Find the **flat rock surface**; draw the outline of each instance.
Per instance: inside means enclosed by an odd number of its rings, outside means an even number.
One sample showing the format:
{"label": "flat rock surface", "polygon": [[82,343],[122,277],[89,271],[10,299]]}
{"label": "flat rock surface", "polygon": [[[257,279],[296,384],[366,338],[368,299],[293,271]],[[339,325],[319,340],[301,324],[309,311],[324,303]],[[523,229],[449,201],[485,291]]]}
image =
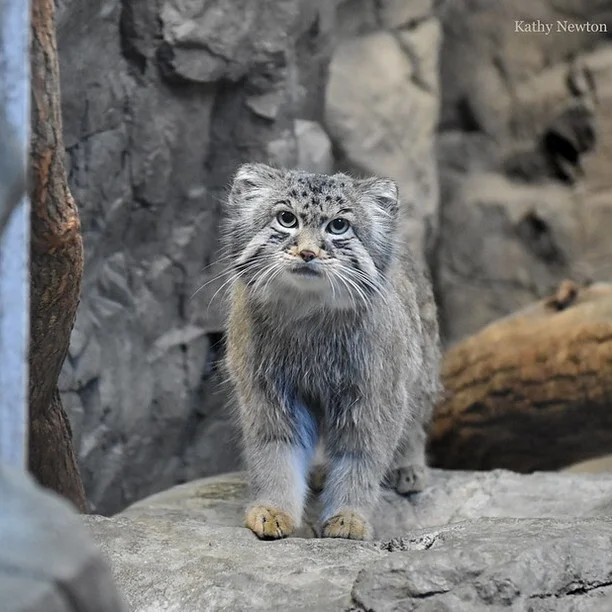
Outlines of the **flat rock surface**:
{"label": "flat rock surface", "polygon": [[118,583],[134,611],[174,610],[280,610],[347,611],[428,610],[469,611],[506,609],[539,611],[556,610],[612,610],[612,474],[588,475],[541,473],[526,476],[503,471],[469,473],[434,470],[430,489],[408,500],[386,490],[376,520],[377,539],[371,542],[313,539],[317,502],[312,504],[300,536],[277,542],[261,542],[241,525],[247,487],[241,474],[231,474],[187,483],[138,502],[113,518],[87,516],[84,520],[109,559]]}

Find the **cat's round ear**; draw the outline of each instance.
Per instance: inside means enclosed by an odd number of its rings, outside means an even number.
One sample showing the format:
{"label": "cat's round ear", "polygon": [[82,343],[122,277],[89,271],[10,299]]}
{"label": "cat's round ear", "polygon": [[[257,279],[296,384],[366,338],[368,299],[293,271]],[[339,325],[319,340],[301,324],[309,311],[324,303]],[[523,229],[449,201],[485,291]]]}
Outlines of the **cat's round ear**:
{"label": "cat's round ear", "polygon": [[396,216],[399,210],[399,191],[397,185],[393,180],[385,178],[371,178],[359,181],[359,186],[362,194],[367,198],[373,201],[378,207],[392,216]]}
{"label": "cat's round ear", "polygon": [[230,199],[234,200],[238,198],[248,198],[257,194],[260,190],[270,186],[281,177],[281,171],[262,163],[245,163],[239,167],[233,179],[230,194]]}

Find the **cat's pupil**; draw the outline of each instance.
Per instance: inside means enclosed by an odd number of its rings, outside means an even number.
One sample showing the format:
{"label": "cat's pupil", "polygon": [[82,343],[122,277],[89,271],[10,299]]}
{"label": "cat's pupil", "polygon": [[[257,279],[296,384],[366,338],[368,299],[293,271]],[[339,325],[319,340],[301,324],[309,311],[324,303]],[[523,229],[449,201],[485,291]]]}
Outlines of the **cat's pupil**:
{"label": "cat's pupil", "polygon": [[288,211],[283,211],[278,214],[277,218],[280,224],[285,227],[289,228],[297,226],[297,220],[296,216],[292,213]]}
{"label": "cat's pupil", "polygon": [[344,233],[348,230],[349,224],[347,220],[342,218],[337,218],[329,223],[328,228],[330,232],[336,234],[340,234]]}

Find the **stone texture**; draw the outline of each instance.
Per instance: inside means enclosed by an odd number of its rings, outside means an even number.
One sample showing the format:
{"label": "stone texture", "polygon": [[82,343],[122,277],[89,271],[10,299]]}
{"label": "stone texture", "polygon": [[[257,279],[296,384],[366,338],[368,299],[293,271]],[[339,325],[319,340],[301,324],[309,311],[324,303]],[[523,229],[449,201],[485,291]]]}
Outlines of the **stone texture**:
{"label": "stone texture", "polygon": [[360,571],[352,590],[352,597],[358,610],[417,610],[467,612],[508,608],[533,612],[605,609],[612,604],[612,581],[610,545],[612,522],[602,518],[597,520],[589,519],[525,519],[521,520],[487,519],[450,525],[435,531],[423,531],[389,542],[387,546],[391,553],[386,559],[377,559]]}
{"label": "stone texture", "polygon": [[54,494],[43,490],[25,473],[0,465],[0,593],[2,597],[1,607],[4,612],[77,612],[81,610],[93,610],[101,612],[121,612],[128,609],[113,582],[108,566],[71,506]]}
{"label": "stone texture", "polygon": [[[325,124],[339,152],[341,166],[358,173],[386,176],[396,180],[410,216],[403,235],[417,254],[426,255],[433,247],[437,233],[438,192],[433,138],[438,118],[437,60],[440,37],[438,21],[418,3],[408,8],[408,3],[385,2],[378,7],[382,14],[381,21],[390,28],[399,27],[403,29],[380,29],[343,40],[335,50],[330,63],[325,102]],[[412,11],[420,18],[411,20]]]}
{"label": "stone texture", "polygon": [[331,141],[321,126],[316,122],[301,120],[296,120],[295,125],[295,131],[297,143],[298,159],[297,166],[307,171],[324,174],[333,172],[334,164]]}
{"label": "stone texture", "polygon": [[[524,476],[502,471],[479,473],[434,471],[431,488],[408,500],[386,491],[379,512],[377,540],[367,543],[297,537],[275,542],[262,542],[241,525],[247,487],[238,473],[184,484],[139,502],[113,518],[88,517],[84,519],[105,554],[109,556],[117,580],[134,611],[158,609],[177,610],[369,610],[374,612],[392,610],[496,610],[504,606],[517,610],[606,610],[612,603],[612,522],[609,517],[612,506],[611,475],[583,476],[544,473]],[[312,531],[306,527],[301,536],[312,536]]]}
{"label": "stone texture", "polygon": [[[441,233],[436,267],[443,331],[448,344],[469,335],[493,320],[547,294],[562,278],[607,280],[610,271],[605,264],[610,254],[607,241],[610,220],[609,191],[612,186],[609,173],[611,136],[609,112],[612,76],[612,55],[606,45],[606,34],[556,31],[556,21],[603,23],[612,32],[612,11],[607,3],[597,0],[584,2],[515,0],[511,2],[440,2],[437,13],[443,24],[444,42],[441,58],[442,102],[438,148],[441,182]],[[515,21],[537,19],[555,25],[551,35],[516,32]]]}

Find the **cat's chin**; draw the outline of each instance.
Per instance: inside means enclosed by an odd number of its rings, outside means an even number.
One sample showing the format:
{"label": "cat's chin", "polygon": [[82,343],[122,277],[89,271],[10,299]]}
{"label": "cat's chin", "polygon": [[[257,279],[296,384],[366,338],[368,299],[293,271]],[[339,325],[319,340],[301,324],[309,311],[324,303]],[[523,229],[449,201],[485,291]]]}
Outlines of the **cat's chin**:
{"label": "cat's chin", "polygon": [[324,273],[313,266],[305,264],[293,266],[284,271],[278,278],[278,285],[281,290],[292,291],[299,293],[312,294],[314,298],[317,295],[323,296],[331,290],[329,281]]}
{"label": "cat's chin", "polygon": [[321,271],[316,269],[316,268],[306,264],[307,265],[301,265],[291,268],[289,271],[291,274],[304,277],[317,278],[321,278],[323,275]]}
{"label": "cat's chin", "polygon": [[293,315],[300,316],[322,308],[328,310],[346,310],[354,306],[354,300],[346,294],[343,287],[332,287],[325,274],[314,272],[295,272],[288,269],[275,278],[273,283],[266,285],[264,292],[259,295],[260,299],[270,303],[276,303],[290,309]]}

